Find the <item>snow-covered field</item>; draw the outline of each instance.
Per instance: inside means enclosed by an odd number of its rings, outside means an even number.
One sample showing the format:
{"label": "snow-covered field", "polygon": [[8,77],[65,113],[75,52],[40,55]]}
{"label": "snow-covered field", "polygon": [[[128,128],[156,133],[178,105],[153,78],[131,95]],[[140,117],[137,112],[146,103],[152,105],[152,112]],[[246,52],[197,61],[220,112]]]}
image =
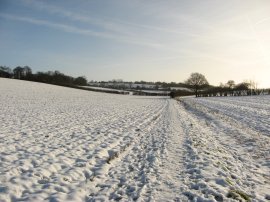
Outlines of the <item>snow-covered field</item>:
{"label": "snow-covered field", "polygon": [[105,91],[112,91],[116,92],[114,91],[119,92],[125,92],[129,93],[130,91],[121,90],[117,89],[107,88],[100,87],[90,86],[82,86],[82,87],[96,90]]}
{"label": "snow-covered field", "polygon": [[105,94],[24,81],[4,79],[0,80],[0,201],[106,201],[110,200],[125,201],[243,201],[270,201],[270,156],[269,152],[270,140],[270,100],[270,96],[255,97],[201,98],[185,98],[178,101],[162,97],[149,97]]}

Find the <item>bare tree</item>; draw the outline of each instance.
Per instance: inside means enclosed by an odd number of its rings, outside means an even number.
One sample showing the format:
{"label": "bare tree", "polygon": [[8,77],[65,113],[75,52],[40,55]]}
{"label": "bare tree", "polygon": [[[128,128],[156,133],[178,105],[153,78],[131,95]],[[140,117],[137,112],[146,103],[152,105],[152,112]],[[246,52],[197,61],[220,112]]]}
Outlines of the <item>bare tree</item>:
{"label": "bare tree", "polygon": [[23,69],[25,76],[28,76],[32,74],[32,69],[28,66],[24,66]]}
{"label": "bare tree", "polygon": [[188,85],[194,90],[196,97],[198,97],[198,90],[203,88],[204,87],[208,86],[209,84],[207,80],[204,75],[203,75],[199,73],[192,73],[189,78],[185,83]]}
{"label": "bare tree", "polygon": [[13,68],[14,78],[17,79],[21,79],[23,76],[23,68],[19,66],[17,67],[14,69]]}
{"label": "bare tree", "polygon": [[235,86],[235,82],[233,80],[229,80],[226,84],[230,89],[233,89]]}
{"label": "bare tree", "polygon": [[259,83],[254,80],[249,79],[251,80],[248,81],[251,93],[251,95],[256,94],[257,94],[258,84]]}
{"label": "bare tree", "polygon": [[249,86],[250,84],[246,82],[242,82],[242,83],[237,84],[235,88],[237,90],[249,90]]}

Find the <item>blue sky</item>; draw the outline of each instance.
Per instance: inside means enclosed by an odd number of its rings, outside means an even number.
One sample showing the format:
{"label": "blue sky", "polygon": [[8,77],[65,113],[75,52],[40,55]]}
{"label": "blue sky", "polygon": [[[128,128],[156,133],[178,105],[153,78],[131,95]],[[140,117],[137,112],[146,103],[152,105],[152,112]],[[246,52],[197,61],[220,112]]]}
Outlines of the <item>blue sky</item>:
{"label": "blue sky", "polygon": [[167,81],[182,82],[193,72],[199,72],[205,75],[211,84],[217,85],[230,79],[240,82],[249,79],[255,80],[262,87],[270,87],[270,13],[270,0],[229,0],[225,1],[207,0],[202,1],[196,0],[147,0],[62,0],[0,0],[0,65],[15,67],[19,65],[29,65],[35,71],[57,70],[75,76],[84,75],[90,80],[99,80],[122,79],[129,81],[141,80],[154,81]]}

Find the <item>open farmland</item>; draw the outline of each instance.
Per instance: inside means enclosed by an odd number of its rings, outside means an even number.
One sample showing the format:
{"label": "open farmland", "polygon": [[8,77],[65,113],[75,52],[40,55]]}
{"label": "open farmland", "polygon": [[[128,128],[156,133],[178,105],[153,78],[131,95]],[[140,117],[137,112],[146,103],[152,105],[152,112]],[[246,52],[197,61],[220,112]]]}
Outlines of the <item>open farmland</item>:
{"label": "open farmland", "polygon": [[151,97],[105,94],[61,87],[52,85],[0,78],[0,201],[106,201],[110,200],[125,201],[258,201],[270,201],[270,96],[254,97],[199,98],[187,98],[175,100],[164,97]]}

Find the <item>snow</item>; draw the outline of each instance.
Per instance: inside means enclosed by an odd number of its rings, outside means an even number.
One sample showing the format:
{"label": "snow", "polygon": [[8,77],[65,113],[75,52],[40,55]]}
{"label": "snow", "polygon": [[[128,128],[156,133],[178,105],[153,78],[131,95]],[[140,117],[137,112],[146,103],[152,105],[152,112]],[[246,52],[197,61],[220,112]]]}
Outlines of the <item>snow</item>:
{"label": "snow", "polygon": [[8,79],[0,79],[0,201],[106,201],[110,200],[131,201],[235,201],[244,201],[243,197],[247,197],[252,201],[268,201],[270,192],[269,115],[270,96],[254,97],[205,98],[183,98],[175,100],[164,97],[125,96],[80,90],[45,84]]}
{"label": "snow", "polygon": [[180,90],[185,91],[192,92],[192,90],[188,88],[182,87],[170,87],[171,90]]}
{"label": "snow", "polygon": [[[111,91],[122,92],[131,93],[134,91],[129,91],[116,89],[110,88],[97,87],[89,86],[82,86],[82,87],[90,89],[98,90],[103,91]],[[150,90],[134,90],[136,91],[149,93],[158,94],[169,94],[170,92],[171,91],[166,91]]]}
{"label": "snow", "polygon": [[90,86],[82,86],[82,87],[96,90],[105,91],[112,91],[116,92],[114,91],[119,92],[128,92],[129,94],[130,91],[121,90],[117,89],[109,88],[98,87]]}
{"label": "snow", "polygon": [[170,92],[171,91],[167,91],[153,90],[139,90],[139,91],[148,93],[161,94],[169,94]]}

